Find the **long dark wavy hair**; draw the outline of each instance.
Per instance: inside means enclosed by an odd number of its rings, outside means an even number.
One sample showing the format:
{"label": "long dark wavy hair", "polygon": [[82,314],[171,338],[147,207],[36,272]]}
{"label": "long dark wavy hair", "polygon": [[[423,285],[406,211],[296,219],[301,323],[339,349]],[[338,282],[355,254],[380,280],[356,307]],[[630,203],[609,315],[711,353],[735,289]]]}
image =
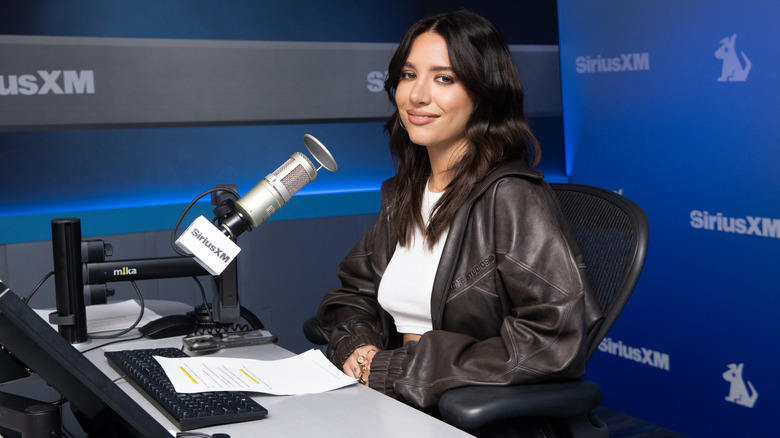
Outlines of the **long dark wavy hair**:
{"label": "long dark wavy hair", "polygon": [[[390,137],[390,148],[396,167],[396,180],[394,202],[390,207],[394,217],[396,238],[404,246],[409,244],[416,228],[423,230],[427,244],[432,247],[451,224],[458,209],[476,184],[495,168],[508,161],[520,160],[532,168],[539,162],[541,151],[538,142],[530,130],[523,108],[523,89],[503,34],[487,19],[470,11],[461,10],[452,12],[433,14],[421,19],[407,31],[390,61],[385,89],[396,110],[384,126]],[[442,36],[446,42],[452,69],[474,101],[475,108],[466,125],[466,135],[469,145],[464,155],[450,170],[453,178],[434,209],[435,213],[426,229],[421,213],[422,198],[431,168],[426,148],[414,144],[400,122],[395,93],[413,41],[419,34],[431,31]]]}

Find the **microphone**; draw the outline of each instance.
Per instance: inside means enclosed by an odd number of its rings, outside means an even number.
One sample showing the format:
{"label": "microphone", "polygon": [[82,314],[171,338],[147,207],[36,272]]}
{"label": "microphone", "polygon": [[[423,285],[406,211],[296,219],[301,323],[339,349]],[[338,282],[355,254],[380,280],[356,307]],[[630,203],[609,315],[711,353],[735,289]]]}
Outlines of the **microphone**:
{"label": "microphone", "polygon": [[213,275],[220,275],[241,249],[233,242],[238,235],[260,225],[283,206],[306,184],[316,179],[318,170],[324,168],[334,173],[339,169],[336,161],[322,143],[307,133],[303,138],[304,144],[320,166],[316,170],[310,159],[300,152],[294,152],[285,163],[267,176],[237,201],[228,200],[228,213],[218,218],[219,229],[201,215],[176,241],[177,246],[188,251],[194,255],[197,261]]}
{"label": "microphone", "polygon": [[[283,206],[306,184],[316,179],[317,173],[309,158],[298,152],[294,152],[284,164],[268,175],[247,193],[235,202],[235,208],[247,223],[253,227],[257,227]],[[231,232],[228,226],[224,226]]]}

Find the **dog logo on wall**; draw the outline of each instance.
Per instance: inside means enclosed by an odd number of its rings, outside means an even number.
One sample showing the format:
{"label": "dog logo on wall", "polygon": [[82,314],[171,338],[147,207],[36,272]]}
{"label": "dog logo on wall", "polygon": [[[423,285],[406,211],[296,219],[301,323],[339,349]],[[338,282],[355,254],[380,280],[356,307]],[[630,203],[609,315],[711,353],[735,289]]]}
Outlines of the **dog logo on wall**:
{"label": "dog logo on wall", "polygon": [[725,38],[720,41],[721,46],[715,51],[715,58],[722,60],[721,76],[716,79],[720,82],[741,82],[746,81],[752,66],[752,64],[744,52],[740,52],[745,65],[743,65],[735,49],[736,33],[730,37]]}
{"label": "dog logo on wall", "polygon": [[[742,376],[744,363],[736,364],[728,364],[728,370],[723,373],[723,378],[730,383],[729,395],[725,397],[726,401],[732,402],[749,408],[753,407],[758,397],[758,393],[753,386],[750,381],[745,382]],[[748,386],[750,390],[748,392]]]}

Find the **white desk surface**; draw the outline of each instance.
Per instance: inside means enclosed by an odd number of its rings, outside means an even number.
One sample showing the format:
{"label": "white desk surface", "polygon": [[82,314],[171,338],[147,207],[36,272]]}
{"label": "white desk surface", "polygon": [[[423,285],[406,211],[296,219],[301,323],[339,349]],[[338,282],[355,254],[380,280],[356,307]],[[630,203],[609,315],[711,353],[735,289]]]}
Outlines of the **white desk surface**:
{"label": "white desk surface", "polygon": [[[211,433],[227,433],[233,438],[262,436],[267,437],[295,436],[308,437],[366,438],[399,437],[465,437],[472,436],[439,420],[362,385],[355,385],[321,394],[293,396],[254,395],[253,398],[270,412],[267,417],[256,421],[209,427],[197,431]],[[181,347],[181,337],[155,340],[145,339],[113,344],[87,352],[85,356],[107,375],[112,381],[120,376],[108,363],[103,354],[105,351],[162,347]],[[249,357],[257,359],[270,360],[291,357],[292,353],[274,344],[233,348],[213,353],[218,356],[235,357]],[[167,429],[174,431],[179,430],[165,416],[129,383],[121,379],[116,383]]]}

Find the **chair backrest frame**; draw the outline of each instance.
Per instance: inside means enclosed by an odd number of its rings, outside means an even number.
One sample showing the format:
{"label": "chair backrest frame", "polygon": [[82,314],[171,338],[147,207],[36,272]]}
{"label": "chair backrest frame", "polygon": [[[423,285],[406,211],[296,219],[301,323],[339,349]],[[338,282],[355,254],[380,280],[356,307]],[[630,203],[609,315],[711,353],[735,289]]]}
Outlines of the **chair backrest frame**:
{"label": "chair backrest frame", "polygon": [[644,265],[649,237],[649,224],[646,214],[636,203],[621,195],[608,190],[592,186],[564,183],[551,183],[552,187],[575,234],[586,264],[586,269],[604,315],[604,320],[588,348],[588,360],[592,356],[622,311],[636,286]]}

